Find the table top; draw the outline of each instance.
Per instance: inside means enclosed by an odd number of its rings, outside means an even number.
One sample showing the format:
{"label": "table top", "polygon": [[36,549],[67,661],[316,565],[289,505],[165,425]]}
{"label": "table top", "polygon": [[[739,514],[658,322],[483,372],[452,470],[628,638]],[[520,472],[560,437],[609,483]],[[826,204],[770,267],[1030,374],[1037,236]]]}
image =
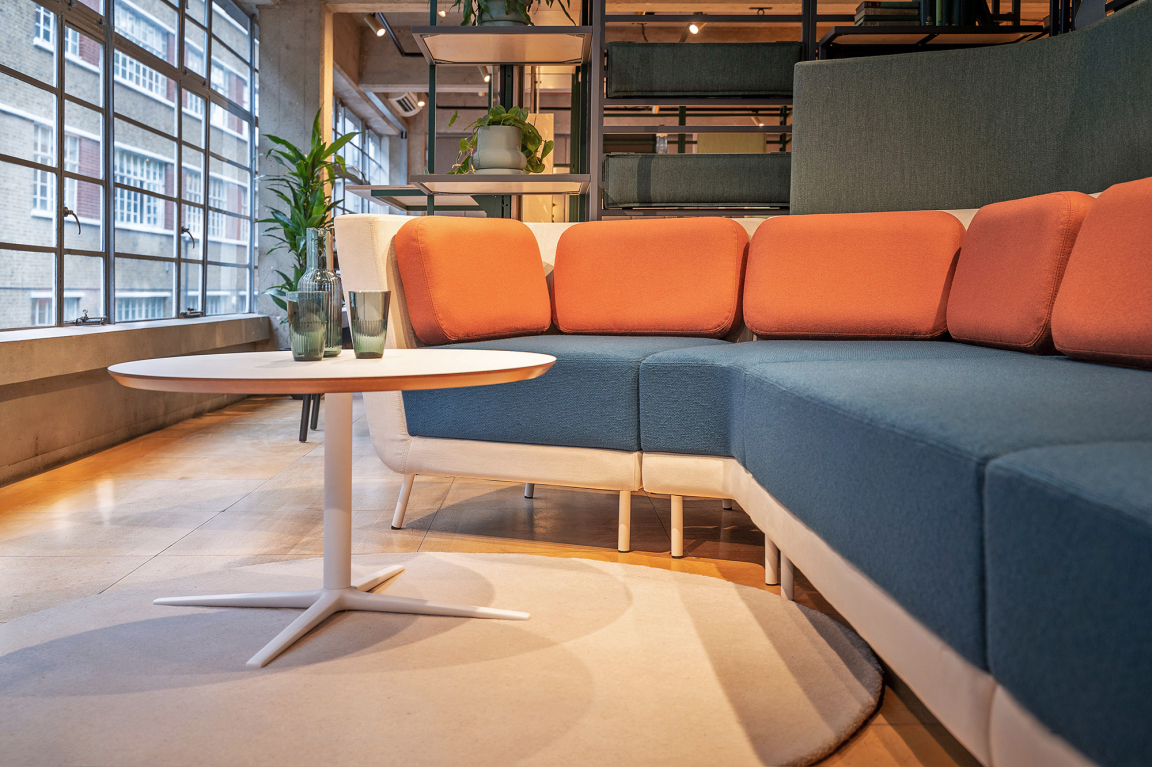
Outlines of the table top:
{"label": "table top", "polygon": [[556,361],[553,356],[526,352],[426,348],[420,349],[386,350],[381,359],[356,359],[351,350],[344,350],[338,357],[312,362],[295,362],[289,352],[253,352],[160,358],[122,363],[109,367],[109,373],[121,384],[131,388],[177,392],[250,394],[304,394],[435,389],[485,385],[528,380],[544,374]]}

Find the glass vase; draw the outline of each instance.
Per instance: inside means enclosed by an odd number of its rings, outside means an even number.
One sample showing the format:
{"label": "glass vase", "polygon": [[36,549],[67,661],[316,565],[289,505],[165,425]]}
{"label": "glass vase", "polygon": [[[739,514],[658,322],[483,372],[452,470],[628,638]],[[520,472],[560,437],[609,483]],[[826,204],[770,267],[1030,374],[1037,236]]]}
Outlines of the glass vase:
{"label": "glass vase", "polygon": [[327,334],[324,357],[334,357],[340,354],[342,347],[342,290],[339,275],[334,271],[333,248],[333,236],[331,228],[309,228],[306,234],[306,270],[300,279],[297,288],[298,292],[316,292],[327,291],[329,295]]}

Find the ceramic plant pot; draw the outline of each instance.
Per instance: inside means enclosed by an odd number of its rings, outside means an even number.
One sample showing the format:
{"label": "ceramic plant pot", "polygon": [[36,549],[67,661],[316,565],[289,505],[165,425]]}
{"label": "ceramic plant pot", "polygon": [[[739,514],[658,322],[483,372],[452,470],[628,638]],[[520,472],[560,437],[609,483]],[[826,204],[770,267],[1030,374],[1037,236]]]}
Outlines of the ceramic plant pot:
{"label": "ceramic plant pot", "polygon": [[477,174],[523,174],[528,160],[521,151],[522,134],[520,128],[513,126],[485,126],[478,129],[476,150],[473,157],[473,166]]}
{"label": "ceramic plant pot", "polygon": [[519,11],[513,0],[486,0],[491,13],[481,13],[479,22],[479,26],[523,26],[528,25],[529,21],[527,17]]}

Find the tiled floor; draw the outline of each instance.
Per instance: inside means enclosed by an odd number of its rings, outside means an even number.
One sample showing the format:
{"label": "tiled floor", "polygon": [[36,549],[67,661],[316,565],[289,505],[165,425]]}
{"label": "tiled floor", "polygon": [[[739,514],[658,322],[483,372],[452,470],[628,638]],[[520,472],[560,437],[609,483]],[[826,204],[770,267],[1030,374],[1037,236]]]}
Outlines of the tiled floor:
{"label": "tiled floor", "polygon": [[[297,442],[300,403],[287,398],[253,398],[219,411],[172,426],[0,490],[0,623],[57,604],[138,582],[268,561],[322,555],[322,427],[304,444]],[[763,538],[741,510],[724,511],[717,500],[685,500],[685,559],[669,557],[669,499],[640,492],[633,494],[632,553],[615,551],[617,498],[610,492],[537,486],[534,500],[522,498],[522,485],[424,476],[416,479],[403,531],[390,530],[390,518],[402,481],[379,462],[371,446],[361,398],[355,400],[353,487],[353,553],[428,551],[507,552],[611,560],[690,572],[775,591],[763,584]],[[859,733],[821,764],[878,767],[919,765],[944,766],[977,764],[897,679],[887,685],[881,709]],[[800,603],[835,614],[800,574],[796,590]]]}

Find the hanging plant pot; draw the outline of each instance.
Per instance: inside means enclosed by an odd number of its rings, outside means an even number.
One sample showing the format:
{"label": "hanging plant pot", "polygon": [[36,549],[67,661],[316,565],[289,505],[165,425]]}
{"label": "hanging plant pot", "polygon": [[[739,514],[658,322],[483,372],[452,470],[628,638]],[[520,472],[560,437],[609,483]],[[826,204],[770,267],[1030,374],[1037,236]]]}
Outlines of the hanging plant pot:
{"label": "hanging plant pot", "polygon": [[477,130],[477,148],[473,156],[473,168],[477,174],[523,174],[528,160],[521,151],[522,133],[518,126],[481,126]]}
{"label": "hanging plant pot", "polygon": [[531,23],[528,17],[522,10],[517,0],[487,0],[489,12],[481,11],[479,17],[479,26],[525,26]]}

